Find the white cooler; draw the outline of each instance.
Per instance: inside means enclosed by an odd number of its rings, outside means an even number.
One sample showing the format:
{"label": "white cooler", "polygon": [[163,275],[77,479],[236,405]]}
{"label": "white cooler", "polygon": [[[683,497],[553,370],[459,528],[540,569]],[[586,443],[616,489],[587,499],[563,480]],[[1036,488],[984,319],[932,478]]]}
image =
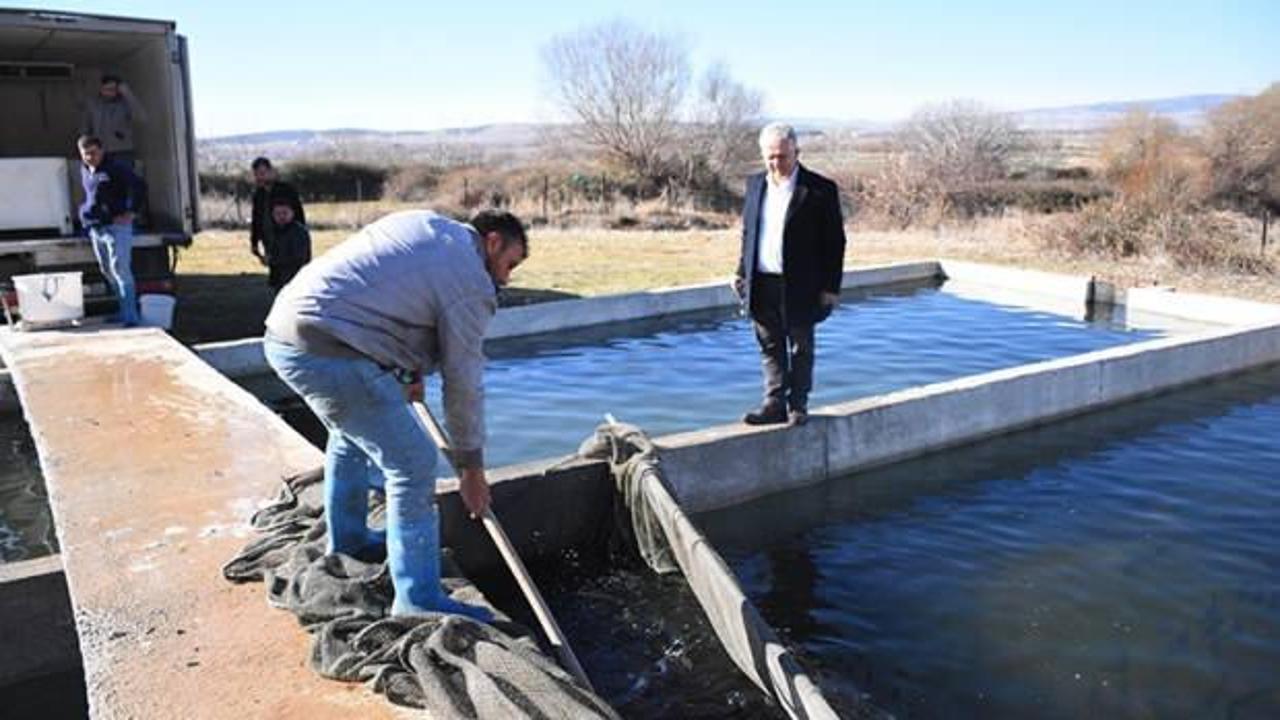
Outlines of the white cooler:
{"label": "white cooler", "polygon": [[40,274],[18,275],[12,277],[17,296],[19,309],[24,324],[63,324],[82,319],[84,315],[82,273],[78,271]]}
{"label": "white cooler", "polygon": [[73,212],[68,171],[68,160],[61,157],[37,157],[33,158],[0,158],[0,231],[56,231],[59,236],[65,237],[73,235]]}

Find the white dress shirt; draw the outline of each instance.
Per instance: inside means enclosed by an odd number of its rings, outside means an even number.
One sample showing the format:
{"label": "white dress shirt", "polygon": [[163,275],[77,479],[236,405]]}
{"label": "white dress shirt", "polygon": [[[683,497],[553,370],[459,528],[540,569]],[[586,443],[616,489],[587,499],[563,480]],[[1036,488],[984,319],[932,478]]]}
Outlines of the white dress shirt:
{"label": "white dress shirt", "polygon": [[761,210],[756,271],[781,275],[783,271],[783,238],[786,214],[794,192],[799,164],[782,183],[775,183],[767,172],[765,178],[765,196]]}

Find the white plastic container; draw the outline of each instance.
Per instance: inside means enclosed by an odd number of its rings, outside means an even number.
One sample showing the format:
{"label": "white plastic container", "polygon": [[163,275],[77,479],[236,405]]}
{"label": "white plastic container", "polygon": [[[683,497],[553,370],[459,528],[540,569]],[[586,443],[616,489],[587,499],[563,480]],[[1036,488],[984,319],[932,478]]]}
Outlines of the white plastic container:
{"label": "white plastic container", "polygon": [[176,301],[173,296],[162,294],[144,294],[139,296],[140,318],[142,325],[161,328],[166,330],[171,329]]}
{"label": "white plastic container", "polygon": [[82,273],[77,271],[13,276],[21,317],[24,323],[37,324],[50,324],[67,323],[84,318]]}

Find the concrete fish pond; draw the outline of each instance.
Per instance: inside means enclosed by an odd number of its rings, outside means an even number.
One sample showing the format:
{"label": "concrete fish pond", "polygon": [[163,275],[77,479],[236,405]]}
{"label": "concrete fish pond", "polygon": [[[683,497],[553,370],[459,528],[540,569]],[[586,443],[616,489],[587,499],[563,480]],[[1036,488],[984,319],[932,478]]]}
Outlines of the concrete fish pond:
{"label": "concrete fish pond", "polygon": [[936,455],[856,475],[698,517],[701,525],[727,558],[765,617],[810,658],[831,693],[848,681],[900,717],[1275,717],[1280,710],[1280,551],[1275,542],[1280,520],[1280,366]]}
{"label": "concrete fish pond", "polygon": [[[817,531],[785,493],[847,475],[877,479],[907,461],[1032,427],[1047,433],[1070,417],[1101,410],[1100,419],[1129,402],[1280,361],[1280,310],[1272,306],[1153,290],[1120,291],[1089,280],[940,261],[849,271],[845,308],[820,341],[818,388],[808,426],[749,428],[731,420],[755,399],[754,372],[731,364],[755,361],[750,347],[736,348],[732,295],[721,285],[503,309],[493,324],[492,418],[511,417],[515,425],[491,429],[522,463],[492,471],[495,510],[564,618],[567,632],[588,636],[585,667],[613,708],[638,716],[695,708],[702,717],[774,711],[707,630],[692,622],[709,606],[676,599],[639,569],[592,552],[613,527],[616,490],[603,461],[561,459],[609,413],[651,428],[671,500],[691,516],[773,502],[780,522],[704,520],[756,605],[839,713],[861,713],[876,705],[910,715],[964,694],[974,678],[960,674],[936,696],[921,695],[918,685],[883,680],[912,661],[875,647],[874,606],[811,610],[827,586],[803,579],[848,562],[848,551],[826,556],[807,545]],[[38,454],[62,550],[55,563],[25,577],[67,578],[91,711],[104,717],[171,713],[226,717],[281,715],[395,717],[399,711],[366,689],[321,680],[298,662],[308,653],[306,636],[288,616],[264,607],[261,586],[231,586],[218,581],[220,566],[250,539],[247,519],[285,476],[316,467],[320,453],[260,401],[281,399],[251,378],[261,370],[261,345],[250,341],[186,350],[155,330],[0,335],[0,346]],[[461,568],[496,605],[512,605],[495,551],[461,514],[454,481],[440,482],[444,534]],[[539,372],[601,399],[616,387],[615,405],[575,403],[571,393],[521,397],[516,388],[547,387]],[[1102,521],[1123,525],[1151,496],[1113,493]],[[996,484],[1021,478],[1017,456],[990,468]],[[944,453],[935,461],[967,488],[966,462]],[[684,372],[668,382],[641,361],[651,355]],[[1018,712],[1029,706],[1002,699],[958,709]],[[1260,685],[1238,708],[1273,707],[1272,691]],[[868,598],[887,598],[873,571],[856,580]],[[213,715],[191,710],[212,693],[228,699]],[[598,617],[626,610],[632,623],[619,632]],[[778,536],[793,527],[813,562]],[[1252,563],[1250,550],[1232,545],[1215,552]],[[869,648],[852,661],[823,644]],[[891,604],[904,627],[914,621],[910,603]],[[989,552],[1002,552],[998,524],[991,522]],[[1101,705],[1123,714],[1164,705]],[[1028,547],[1054,540],[1030,525]],[[982,532],[970,528],[971,550],[983,556]],[[932,567],[921,560],[900,570],[914,576]],[[24,646],[36,640],[6,627],[4,633]],[[1036,578],[1049,587],[1068,582],[1049,573]],[[926,528],[912,528],[911,537],[927,548]],[[8,679],[33,677],[32,668],[17,668]],[[696,593],[701,571],[685,572]],[[987,530],[982,511],[969,521]],[[663,406],[668,395],[693,399]],[[505,395],[521,402],[499,410]],[[1019,603],[1011,587],[999,591]]]}

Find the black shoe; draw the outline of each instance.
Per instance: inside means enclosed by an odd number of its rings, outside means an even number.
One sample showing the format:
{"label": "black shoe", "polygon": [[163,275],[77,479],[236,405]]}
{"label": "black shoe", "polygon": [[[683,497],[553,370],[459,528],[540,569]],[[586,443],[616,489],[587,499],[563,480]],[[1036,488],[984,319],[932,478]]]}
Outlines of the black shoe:
{"label": "black shoe", "polygon": [[787,422],[787,413],[781,404],[765,404],[761,408],[746,413],[743,417],[743,422],[749,425],[781,424]]}
{"label": "black shoe", "polygon": [[808,420],[808,414],[806,409],[800,408],[791,410],[790,415],[790,424],[796,426],[802,426],[806,424]]}

